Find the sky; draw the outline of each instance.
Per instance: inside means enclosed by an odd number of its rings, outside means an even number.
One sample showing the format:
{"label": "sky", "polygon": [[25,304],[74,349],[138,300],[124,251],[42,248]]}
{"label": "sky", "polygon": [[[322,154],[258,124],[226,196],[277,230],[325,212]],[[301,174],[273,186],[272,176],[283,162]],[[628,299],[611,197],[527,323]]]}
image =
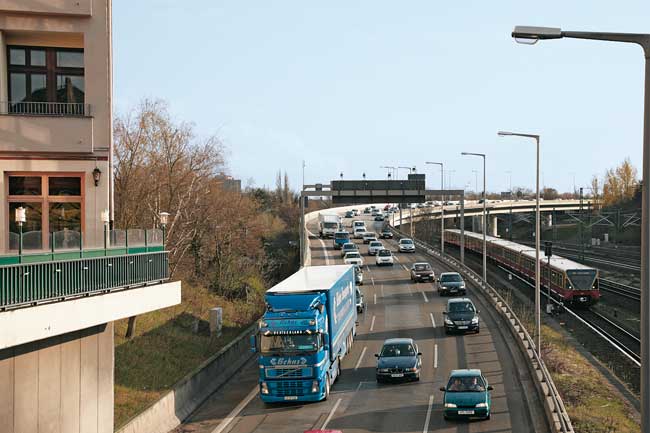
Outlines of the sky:
{"label": "sky", "polygon": [[343,179],[385,179],[387,171],[380,166],[415,166],[418,172],[427,174],[427,187],[440,187],[440,169],[424,161],[442,161],[446,167],[445,187],[475,189],[476,179],[481,190],[482,160],[460,155],[461,151],[486,153],[487,191],[507,191],[511,186],[533,188],[535,180],[535,145],[525,139],[497,137],[497,130],[510,130],[541,135],[541,184],[564,191],[589,184],[593,174],[600,176],[627,157],[641,170],[644,57],[641,48],[630,44],[569,39],[542,41],[533,46],[516,44],[509,34],[515,25],[549,26],[572,30],[650,33],[650,2],[621,0],[467,1],[324,1],[113,0],[114,109],[118,113],[134,108],[143,97],[165,99],[175,120],[193,122],[200,136],[217,135],[227,146],[228,173],[257,186],[274,186],[277,170],[287,171],[293,188],[302,183],[302,161],[305,160],[305,183],[326,183],[343,175]]}

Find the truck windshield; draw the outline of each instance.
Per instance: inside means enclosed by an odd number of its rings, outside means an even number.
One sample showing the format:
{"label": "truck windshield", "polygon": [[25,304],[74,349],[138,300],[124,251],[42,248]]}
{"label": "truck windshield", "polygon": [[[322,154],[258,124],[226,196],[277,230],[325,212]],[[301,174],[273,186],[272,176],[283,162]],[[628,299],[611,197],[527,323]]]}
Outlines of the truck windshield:
{"label": "truck windshield", "polygon": [[324,228],[338,228],[338,223],[332,222],[326,222],[322,225],[324,225]]}
{"label": "truck windshield", "polygon": [[570,280],[570,288],[574,290],[592,290],[596,276],[596,270],[590,269],[586,270],[568,270],[566,271],[568,279]]}
{"label": "truck windshield", "polygon": [[317,351],[320,347],[320,338],[318,334],[314,334],[306,335],[269,335],[271,336],[262,335],[260,344],[261,352],[264,353],[282,353],[280,354],[310,351]]}

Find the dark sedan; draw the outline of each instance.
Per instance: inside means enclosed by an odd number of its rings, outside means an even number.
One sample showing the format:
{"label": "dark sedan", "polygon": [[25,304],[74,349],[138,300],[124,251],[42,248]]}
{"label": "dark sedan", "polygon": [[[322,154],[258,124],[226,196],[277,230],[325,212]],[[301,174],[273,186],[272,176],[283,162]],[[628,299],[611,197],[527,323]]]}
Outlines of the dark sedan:
{"label": "dark sedan", "polygon": [[433,270],[430,264],[425,262],[420,262],[412,264],[410,271],[411,276],[411,280],[415,282],[435,281],[435,275]]}
{"label": "dark sedan", "polygon": [[445,333],[458,332],[466,333],[467,332],[471,332],[480,333],[480,328],[478,311],[472,301],[467,298],[456,298],[454,299],[450,299],[447,304],[447,310],[443,312],[445,319],[444,321]]}
{"label": "dark sedan", "polygon": [[421,354],[412,338],[395,338],[384,341],[381,352],[375,355],[377,359],[376,378],[378,382],[384,382],[394,380],[420,380],[421,358]]}

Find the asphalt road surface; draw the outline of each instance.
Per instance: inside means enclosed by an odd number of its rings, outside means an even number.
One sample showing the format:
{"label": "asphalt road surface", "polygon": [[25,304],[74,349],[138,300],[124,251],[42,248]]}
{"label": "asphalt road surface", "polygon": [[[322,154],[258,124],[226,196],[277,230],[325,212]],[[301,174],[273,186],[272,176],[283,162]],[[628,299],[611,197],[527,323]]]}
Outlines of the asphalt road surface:
{"label": "asphalt road surface", "polygon": [[[481,330],[479,334],[446,336],[442,327],[447,298],[439,296],[431,283],[411,283],[408,270],[412,263],[422,261],[430,262],[436,273],[451,271],[432,258],[421,254],[399,254],[395,240],[383,241],[385,246],[395,251],[396,263],[391,267],[376,267],[373,256],[367,255],[367,245],[356,239],[365,261],[363,290],[367,307],[365,312],[359,315],[359,324],[353,348],[343,361],[342,375],[334,385],[329,399],[324,402],[301,404],[264,405],[258,397],[257,365],[253,359],[225,385],[215,393],[182,425],[174,432],[227,433],[284,433],[318,429],[340,430],[344,433],[371,432],[491,432],[545,432],[549,430],[523,358],[507,330],[499,328],[498,317],[469,284],[468,295],[481,311]],[[459,368],[480,368],[492,386],[492,419],[483,421],[447,421],[443,420],[440,387],[446,385],[450,371]],[[376,357],[385,338],[408,337],[415,339],[423,355],[420,381],[400,384],[378,384],[375,379]],[[322,240],[310,235],[312,266],[342,263],[340,252],[332,248],[332,240]],[[365,216],[369,230],[379,232],[383,224]],[[317,234],[316,223],[307,228]],[[352,219],[345,219],[344,224],[349,225]]]}

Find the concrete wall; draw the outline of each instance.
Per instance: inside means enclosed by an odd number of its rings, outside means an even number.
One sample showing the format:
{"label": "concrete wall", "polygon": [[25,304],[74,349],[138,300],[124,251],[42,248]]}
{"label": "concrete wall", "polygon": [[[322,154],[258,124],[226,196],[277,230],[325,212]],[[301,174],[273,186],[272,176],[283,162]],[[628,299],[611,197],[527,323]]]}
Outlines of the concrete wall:
{"label": "concrete wall", "polygon": [[41,0],[4,0],[0,2],[0,11],[5,12],[33,12],[53,14],[58,14],[81,15],[86,16],[91,14],[92,8],[92,0],[49,0],[45,1]]}
{"label": "concrete wall", "polygon": [[255,355],[250,351],[249,338],[257,331],[257,323],[247,329],[228,345],[175,385],[172,390],[151,406],[119,429],[117,433],[166,433],[175,428],[195,410],[214,392],[222,385],[240,368]]}
{"label": "concrete wall", "polygon": [[3,433],[113,433],[113,373],[114,359],[113,324],[109,323],[58,336],[33,342],[0,351],[0,430]]}

